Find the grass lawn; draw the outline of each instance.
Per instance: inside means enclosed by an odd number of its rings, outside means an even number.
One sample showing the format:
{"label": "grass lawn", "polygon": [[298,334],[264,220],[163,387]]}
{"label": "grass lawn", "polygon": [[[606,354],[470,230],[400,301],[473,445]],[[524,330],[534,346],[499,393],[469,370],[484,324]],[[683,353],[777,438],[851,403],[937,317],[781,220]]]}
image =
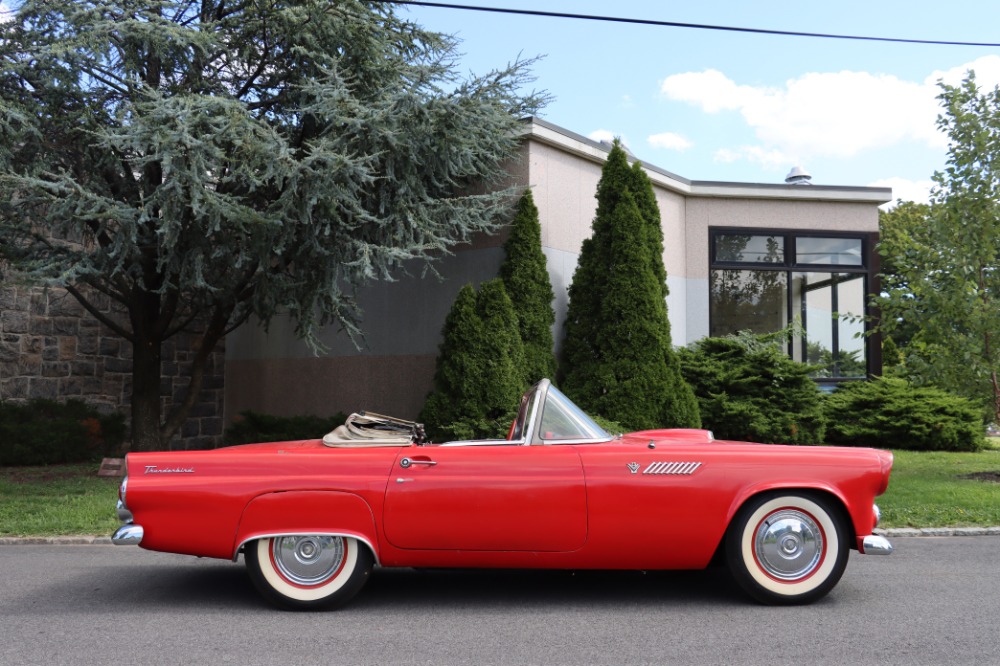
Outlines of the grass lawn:
{"label": "grass lawn", "polygon": [[109,536],[120,525],[115,512],[119,479],[96,476],[99,465],[95,463],[41,467],[12,467],[0,468],[0,536],[105,535]]}
{"label": "grass lawn", "polygon": [[[957,453],[894,451],[895,462],[888,491],[877,500],[883,514],[882,527],[927,527],[1000,526],[1000,444],[994,443],[990,449],[976,453]],[[115,513],[118,479],[96,477],[97,464],[41,467],[10,467],[0,469],[0,536],[105,535],[109,535],[120,525]]]}
{"label": "grass lawn", "polygon": [[1000,526],[1000,448],[992,448],[981,452],[968,453],[894,451],[895,460],[888,491],[876,501],[882,510],[882,527],[929,527]]}

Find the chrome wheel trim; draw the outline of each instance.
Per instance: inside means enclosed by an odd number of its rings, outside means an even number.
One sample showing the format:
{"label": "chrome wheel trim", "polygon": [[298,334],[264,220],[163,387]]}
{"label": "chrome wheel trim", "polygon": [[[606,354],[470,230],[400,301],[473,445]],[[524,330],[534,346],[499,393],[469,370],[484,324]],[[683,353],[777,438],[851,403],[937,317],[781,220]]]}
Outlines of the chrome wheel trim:
{"label": "chrome wheel trim", "polygon": [[781,581],[797,581],[808,577],[816,571],[822,561],[824,550],[823,532],[820,526],[809,514],[793,509],[783,509],[768,516],[757,526],[754,539],[754,555],[761,568],[769,575]]}
{"label": "chrome wheel trim", "polygon": [[270,555],[279,574],[289,582],[296,585],[307,586],[319,585],[336,576],[343,566],[345,559],[345,545],[342,537],[308,535],[279,537],[271,540]]}
{"label": "chrome wheel trim", "polygon": [[[754,508],[741,524],[735,546],[735,556],[740,562],[736,565],[744,571],[748,578],[747,582],[764,595],[771,595],[767,601],[786,600],[793,601],[797,598],[802,598],[830,584],[831,577],[835,583],[842,573],[846,563],[847,553],[838,528],[828,509],[807,497],[790,494],[776,496],[764,500]],[[755,540],[758,529],[769,517],[783,511],[797,511],[809,516],[822,530],[823,538],[822,556],[813,570],[803,577],[784,581],[772,575],[765,569],[756,552]]]}

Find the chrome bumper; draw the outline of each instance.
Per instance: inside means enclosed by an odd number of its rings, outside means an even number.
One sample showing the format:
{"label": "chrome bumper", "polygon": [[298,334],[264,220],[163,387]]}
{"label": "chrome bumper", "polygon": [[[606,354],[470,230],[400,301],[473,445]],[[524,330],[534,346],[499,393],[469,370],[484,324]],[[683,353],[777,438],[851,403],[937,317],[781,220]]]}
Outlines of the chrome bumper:
{"label": "chrome bumper", "polygon": [[133,524],[127,524],[117,529],[112,538],[113,545],[140,545],[145,532],[141,526]]}
{"label": "chrome bumper", "polygon": [[893,551],[893,547],[887,539],[881,536],[875,535],[870,535],[863,538],[862,549],[863,554],[880,555],[890,555]]}

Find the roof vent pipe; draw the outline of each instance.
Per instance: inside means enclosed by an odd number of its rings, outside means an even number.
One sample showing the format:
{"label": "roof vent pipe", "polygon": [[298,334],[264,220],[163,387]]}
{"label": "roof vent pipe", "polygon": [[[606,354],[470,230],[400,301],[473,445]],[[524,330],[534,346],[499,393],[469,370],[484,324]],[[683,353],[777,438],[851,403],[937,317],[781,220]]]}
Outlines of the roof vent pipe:
{"label": "roof vent pipe", "polygon": [[795,185],[811,185],[811,180],[812,176],[801,167],[795,166],[785,178],[785,183]]}

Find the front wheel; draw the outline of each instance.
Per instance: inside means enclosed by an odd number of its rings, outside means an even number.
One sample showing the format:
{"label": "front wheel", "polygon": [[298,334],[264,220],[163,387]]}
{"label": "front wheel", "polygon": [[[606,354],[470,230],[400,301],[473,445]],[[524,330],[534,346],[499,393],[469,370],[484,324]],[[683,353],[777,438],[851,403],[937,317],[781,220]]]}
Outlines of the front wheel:
{"label": "front wheel", "polygon": [[373,556],[365,545],[351,537],[311,535],[293,535],[260,539],[247,544],[244,553],[247,568],[253,584],[268,601],[282,608],[297,610],[329,609],[342,606],[358,592],[368,579],[373,566]]}
{"label": "front wheel", "polygon": [[837,584],[845,569],[849,553],[848,539],[840,514],[829,501],[818,497],[794,494],[762,496],[751,500],[738,512],[726,536],[726,556],[732,574],[743,589],[760,602],[768,604],[798,604],[811,602],[825,595]]}

